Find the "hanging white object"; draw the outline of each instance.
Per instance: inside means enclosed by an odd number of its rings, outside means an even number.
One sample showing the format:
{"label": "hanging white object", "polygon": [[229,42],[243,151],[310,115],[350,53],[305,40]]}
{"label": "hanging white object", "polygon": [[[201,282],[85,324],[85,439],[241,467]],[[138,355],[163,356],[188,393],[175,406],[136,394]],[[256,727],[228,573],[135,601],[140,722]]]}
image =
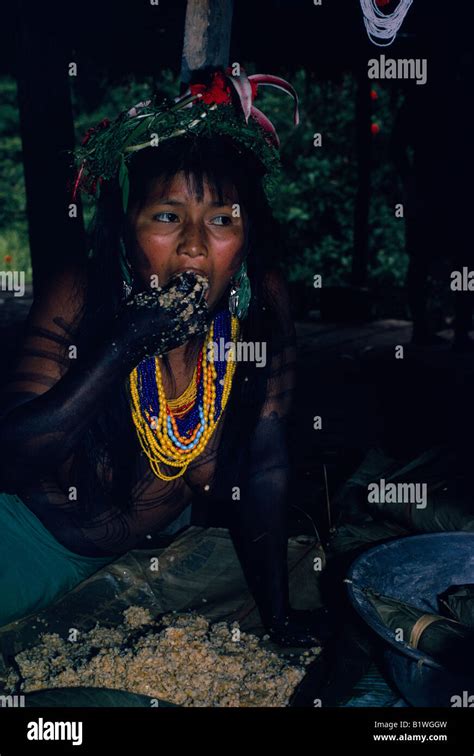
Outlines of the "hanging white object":
{"label": "hanging white object", "polygon": [[401,0],[392,13],[388,14],[383,13],[376,4],[376,0],[360,0],[365,25],[370,41],[374,44],[382,47],[391,45],[395,39],[397,33],[409,9],[412,4],[413,0]]}

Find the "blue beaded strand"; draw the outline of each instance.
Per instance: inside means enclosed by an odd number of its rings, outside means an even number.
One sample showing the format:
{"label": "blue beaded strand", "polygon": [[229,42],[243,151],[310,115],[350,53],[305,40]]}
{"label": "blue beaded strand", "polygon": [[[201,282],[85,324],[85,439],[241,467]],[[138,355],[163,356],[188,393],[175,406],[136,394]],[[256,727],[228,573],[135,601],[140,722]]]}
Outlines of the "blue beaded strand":
{"label": "blue beaded strand", "polygon": [[[197,390],[196,402],[186,413],[183,417],[175,418],[178,432],[182,439],[191,436],[197,426],[201,425],[195,438],[192,442],[184,444],[177,438],[173,430],[170,417],[167,418],[167,428],[168,436],[178,448],[190,450],[196,446],[204,430],[204,414],[203,407],[204,385],[203,376],[204,364]],[[152,416],[159,417],[160,405],[156,377],[156,366],[154,356],[143,359],[137,367],[138,389],[142,417]],[[219,350],[221,337],[225,344],[230,340],[231,332],[231,317],[228,310],[222,310],[215,315],[214,322],[214,338],[218,348],[214,366],[216,370],[216,398],[213,422],[216,422],[221,413],[225,374],[227,369],[227,362],[224,354],[221,360]],[[203,353],[203,361],[207,361],[208,355]]]}

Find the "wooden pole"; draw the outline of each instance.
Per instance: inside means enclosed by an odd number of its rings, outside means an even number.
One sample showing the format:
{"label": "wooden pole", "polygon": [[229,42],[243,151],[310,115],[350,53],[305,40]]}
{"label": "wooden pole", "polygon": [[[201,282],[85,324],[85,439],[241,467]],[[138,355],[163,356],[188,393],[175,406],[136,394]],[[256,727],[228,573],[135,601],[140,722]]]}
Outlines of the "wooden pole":
{"label": "wooden pole", "polygon": [[217,66],[228,66],[229,57],[232,20],[233,0],[188,0],[186,12],[181,74],[181,80],[183,88],[188,84],[194,71]]}
{"label": "wooden pole", "polygon": [[77,217],[70,217],[68,183],[74,175],[70,167],[71,158],[66,152],[74,148],[74,130],[69,87],[68,65],[69,61],[61,30],[68,28],[59,15],[59,5],[53,14],[46,13],[43,4],[19,0],[19,26],[17,48],[18,93],[30,245],[35,291],[50,279],[51,275],[69,261],[82,255],[85,247],[81,205],[77,202]]}

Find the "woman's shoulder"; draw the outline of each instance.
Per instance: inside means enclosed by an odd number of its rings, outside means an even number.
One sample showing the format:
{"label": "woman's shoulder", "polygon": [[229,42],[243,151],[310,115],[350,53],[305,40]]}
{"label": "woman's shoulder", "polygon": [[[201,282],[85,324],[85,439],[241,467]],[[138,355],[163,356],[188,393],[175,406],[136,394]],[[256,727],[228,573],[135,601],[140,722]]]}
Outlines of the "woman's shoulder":
{"label": "woman's shoulder", "polygon": [[54,386],[69,369],[70,359],[76,352],[69,352],[75,341],[74,337],[83,307],[86,277],[85,267],[74,265],[65,265],[62,270],[52,275],[35,295],[34,301],[26,324],[23,342],[18,351],[16,363],[4,384],[1,401],[4,412],[34,397],[44,393]]}
{"label": "woman's shoulder", "polygon": [[37,325],[38,321],[54,323],[60,322],[72,329],[76,326],[83,309],[87,287],[88,270],[86,262],[73,262],[65,264],[51,275],[35,295],[30,318]]}

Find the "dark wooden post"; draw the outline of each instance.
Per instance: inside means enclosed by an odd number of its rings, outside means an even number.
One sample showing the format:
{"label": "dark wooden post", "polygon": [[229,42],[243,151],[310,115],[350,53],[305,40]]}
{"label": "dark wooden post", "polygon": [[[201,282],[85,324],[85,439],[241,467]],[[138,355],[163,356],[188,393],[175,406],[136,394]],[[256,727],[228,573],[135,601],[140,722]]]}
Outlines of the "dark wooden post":
{"label": "dark wooden post", "polygon": [[367,64],[365,60],[358,68],[357,81],[356,108],[356,141],[357,163],[357,188],[354,212],[354,239],[351,281],[353,286],[364,286],[367,279],[370,193],[371,155],[371,136],[370,81],[367,76]]}
{"label": "dark wooden post", "polygon": [[181,76],[181,81],[183,86],[188,84],[193,71],[200,70],[210,66],[228,66],[229,58],[233,5],[233,0],[188,0],[186,13]]}
{"label": "dark wooden post", "polygon": [[84,233],[81,207],[78,203],[78,218],[69,218],[68,207],[71,201],[67,186],[73,175],[69,165],[71,160],[66,151],[74,148],[74,132],[69,85],[67,49],[60,31],[68,26],[61,20],[59,6],[51,13],[46,13],[43,4],[20,0],[18,8],[19,18],[17,60],[19,105],[30,244],[35,291],[50,278],[51,274],[69,260],[82,255],[84,250]]}

